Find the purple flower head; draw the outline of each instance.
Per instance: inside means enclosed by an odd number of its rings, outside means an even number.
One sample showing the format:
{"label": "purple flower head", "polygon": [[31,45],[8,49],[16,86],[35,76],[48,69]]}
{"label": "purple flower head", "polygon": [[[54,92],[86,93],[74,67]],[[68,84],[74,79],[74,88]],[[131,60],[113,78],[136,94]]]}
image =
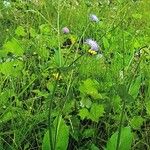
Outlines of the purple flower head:
{"label": "purple flower head", "polygon": [[96,51],[98,51],[99,50],[99,46],[96,41],[95,41],[91,39],[87,39],[85,43],[89,45],[91,48],[91,50]]}
{"label": "purple flower head", "polygon": [[62,28],[62,33],[67,34],[70,32],[68,28],[67,27],[63,27],[65,28]]}
{"label": "purple flower head", "polygon": [[90,14],[90,20],[94,22],[97,22],[98,24],[99,20],[98,17],[96,15],[92,14]]}

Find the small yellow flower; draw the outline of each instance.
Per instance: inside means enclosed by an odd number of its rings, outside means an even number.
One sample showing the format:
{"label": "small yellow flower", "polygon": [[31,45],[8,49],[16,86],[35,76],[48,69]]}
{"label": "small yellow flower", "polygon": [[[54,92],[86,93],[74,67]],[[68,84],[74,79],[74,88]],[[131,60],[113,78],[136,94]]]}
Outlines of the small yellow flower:
{"label": "small yellow flower", "polygon": [[77,39],[75,38],[77,37],[71,36],[70,39],[71,39],[71,43],[74,44],[75,44]]}
{"label": "small yellow flower", "polygon": [[54,73],[52,74],[55,80],[61,80],[62,78],[61,74],[60,76],[59,73]]}
{"label": "small yellow flower", "polygon": [[91,49],[87,52],[90,53],[92,55],[96,55],[97,53],[98,52]]}

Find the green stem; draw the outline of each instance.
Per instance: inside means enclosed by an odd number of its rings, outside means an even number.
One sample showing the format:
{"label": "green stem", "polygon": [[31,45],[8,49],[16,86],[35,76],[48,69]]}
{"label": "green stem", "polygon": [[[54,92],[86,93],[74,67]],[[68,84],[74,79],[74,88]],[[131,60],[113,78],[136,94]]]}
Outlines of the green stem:
{"label": "green stem", "polygon": [[[121,135],[121,130],[123,119],[125,108],[126,104],[126,100],[124,98],[123,100],[123,105],[120,119],[119,130],[118,134],[117,143],[116,150],[119,150],[119,147]],[[142,60],[142,56],[143,57],[142,55],[136,67],[134,72],[136,73],[134,74],[129,82],[128,87],[127,85],[127,90],[128,92],[132,84],[132,80],[133,81],[135,77],[139,67]],[[146,47],[143,47],[140,49],[144,48]]]}
{"label": "green stem", "polygon": [[[117,143],[116,150],[119,150],[120,141],[121,137],[121,132],[123,120],[124,114],[126,103],[126,99],[124,98],[122,98],[123,102],[122,110],[120,118],[119,131],[118,132]],[[123,44],[122,42],[123,46],[122,44],[123,54],[122,64],[123,66],[123,79],[125,74],[125,68],[124,70],[125,66],[125,43],[124,30],[122,30],[122,34]],[[124,27],[123,21],[122,23],[122,27]],[[123,19],[125,17],[126,13],[125,11],[125,13]]]}
{"label": "green stem", "polygon": [[[57,149],[56,148],[57,137],[58,131],[60,120],[61,115],[63,112],[65,105],[67,101],[67,96],[69,92],[71,85],[71,83],[73,75],[74,70],[72,70],[69,82],[66,93],[65,97],[65,101],[60,112],[59,112],[57,120],[55,133],[54,142],[53,148],[54,148],[53,150]],[[60,39],[59,26],[59,20],[60,20],[59,16],[60,18],[59,14],[60,16],[59,11],[60,11],[59,2],[58,3],[58,13],[57,20],[58,36],[59,52],[59,62],[60,60],[59,64],[59,68],[62,68],[61,55]],[[81,40],[88,28],[90,24],[89,23],[83,32],[79,40],[79,44],[77,48],[77,50],[74,57],[74,61],[66,68],[69,68],[84,55],[84,54],[78,57],[77,56],[78,51],[80,43],[81,43]]]}
{"label": "green stem", "polygon": [[58,42],[58,46],[59,58],[59,67],[63,66],[62,65],[61,51],[60,40],[60,1],[58,0],[57,13],[57,29],[58,33],[57,31]]}
{"label": "green stem", "polygon": [[58,83],[59,77],[60,77],[60,73],[59,71],[58,76],[55,83],[51,97],[49,103],[48,119],[49,133],[50,142],[50,146],[51,150],[54,150],[53,139],[52,130],[51,125],[52,119],[51,115],[52,111],[52,104],[54,96]]}
{"label": "green stem", "polygon": [[124,99],[123,101],[123,105],[120,119],[119,130],[118,134],[117,143],[116,150],[119,150],[120,139],[121,137],[121,131],[123,119],[125,108],[126,103]]}

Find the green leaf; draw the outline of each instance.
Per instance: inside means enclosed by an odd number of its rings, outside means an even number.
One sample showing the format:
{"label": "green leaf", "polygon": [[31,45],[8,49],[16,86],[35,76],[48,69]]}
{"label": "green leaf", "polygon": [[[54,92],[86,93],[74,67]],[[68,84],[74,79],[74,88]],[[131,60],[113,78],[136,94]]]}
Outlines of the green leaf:
{"label": "green leaf", "polygon": [[63,63],[63,58],[61,50],[55,50],[54,59],[56,66],[61,66]]}
{"label": "green leaf", "polygon": [[47,89],[51,92],[52,92],[54,88],[54,84],[52,82],[48,81],[47,84]]}
{"label": "green leaf", "polygon": [[117,95],[113,97],[112,100],[112,104],[115,112],[120,112],[121,108],[121,98]]}
{"label": "green leaf", "polygon": [[81,110],[80,108],[79,115],[80,116],[82,120],[88,117],[89,116],[89,112],[86,108],[82,108]]}
{"label": "green leaf", "polygon": [[131,96],[135,99],[138,95],[141,84],[141,76],[138,76],[135,81],[131,86],[129,92]]}
{"label": "green leaf", "polygon": [[[131,131],[131,128],[129,127],[124,127],[123,129],[122,127],[121,134],[119,148],[119,150],[130,150],[131,148],[132,141],[133,137],[133,135]],[[114,133],[108,141],[107,143],[107,147],[106,150],[116,150],[117,142],[118,135],[118,131]]]}
{"label": "green leaf", "polygon": [[99,148],[94,144],[92,144],[90,150],[99,150]]}
{"label": "green leaf", "polygon": [[41,26],[40,24],[40,28],[39,26],[41,33],[46,34],[50,33],[51,29],[50,31],[50,27],[49,24],[42,24]]}
{"label": "green leaf", "polygon": [[23,48],[22,48],[18,42],[19,41],[17,41],[14,39],[11,40],[6,43],[5,43],[3,47],[4,47],[4,49],[7,53],[10,52],[16,55],[17,56],[22,56],[24,52]]}
{"label": "green leaf", "polygon": [[90,99],[88,98],[82,98],[81,102],[80,102],[82,107],[90,108],[92,103]]}
{"label": "green leaf", "polygon": [[42,150],[51,150],[50,145],[49,131],[48,129],[44,135],[43,141],[42,144]]}
{"label": "green leaf", "polygon": [[19,77],[21,75],[23,67],[24,66],[22,61],[13,61],[11,62],[5,62],[1,64],[0,65],[0,72],[7,76]]}
{"label": "green leaf", "polygon": [[[56,150],[67,150],[69,138],[69,129],[67,125],[66,125],[64,120],[61,118],[60,117],[58,124],[57,132],[56,145]],[[47,130],[44,136],[42,146],[42,150],[51,150],[50,145],[49,131]],[[55,131],[54,127],[52,131],[52,137],[54,142]],[[57,121],[55,120],[53,124],[55,128],[57,126],[56,123]]]}
{"label": "green leaf", "polygon": [[105,111],[104,112],[104,108],[103,105],[98,104],[94,103],[93,105],[92,103],[92,106],[90,110],[90,113],[89,118],[93,121],[98,122],[100,117],[102,117]]}
{"label": "green leaf", "polygon": [[134,116],[130,123],[132,128],[137,130],[140,129],[140,128],[143,124],[144,120],[141,116]]}
{"label": "green leaf", "polygon": [[127,93],[128,94],[126,86],[122,84],[121,83],[118,87],[118,94],[122,99],[126,98]]}
{"label": "green leaf", "polygon": [[18,26],[16,30],[15,29],[15,34],[19,36],[25,36],[26,34],[25,30],[22,26]]}
{"label": "green leaf", "polygon": [[[68,146],[69,138],[69,128],[65,123],[65,121],[61,118],[60,118],[58,123],[58,127],[57,131],[58,129],[57,136],[56,149],[59,150],[66,150]],[[56,119],[54,122],[54,126],[56,126]]]}
{"label": "green leaf", "polygon": [[119,97],[120,95],[120,98],[127,101],[128,102],[133,102],[134,101],[133,97],[129,94],[125,85],[121,84],[117,87],[119,88],[117,90]]}
{"label": "green leaf", "polygon": [[100,93],[98,93],[98,87],[99,83],[95,80],[90,79],[86,79],[83,83],[83,84],[80,85],[79,89],[82,94],[87,95],[85,94],[89,95],[94,99],[101,99],[102,97]]}

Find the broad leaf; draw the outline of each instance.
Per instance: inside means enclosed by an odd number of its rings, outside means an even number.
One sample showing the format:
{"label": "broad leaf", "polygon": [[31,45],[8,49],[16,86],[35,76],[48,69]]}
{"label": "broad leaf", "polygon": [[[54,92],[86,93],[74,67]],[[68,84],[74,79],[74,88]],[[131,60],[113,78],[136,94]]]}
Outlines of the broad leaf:
{"label": "broad leaf", "polygon": [[93,121],[98,122],[100,117],[102,117],[104,113],[104,109],[103,105],[98,104],[94,103],[91,108],[90,110],[90,114],[89,118]]}
{"label": "broad leaf", "polygon": [[17,77],[21,75],[22,70],[24,66],[23,62],[21,61],[12,61],[10,62],[5,62],[1,64],[0,65],[0,72],[7,76],[10,76]]}
{"label": "broad leaf", "polygon": [[83,84],[80,85],[79,89],[82,94],[86,94],[89,95],[94,99],[98,99],[102,98],[101,94],[99,93],[98,92],[98,86],[99,84],[96,80],[88,79],[84,81]]}
{"label": "broad leaf", "polygon": [[80,108],[79,115],[80,116],[82,120],[88,117],[89,115],[89,111],[85,108],[81,109]]}
{"label": "broad leaf", "polygon": [[49,34],[51,31],[50,26],[47,24],[44,24],[40,25],[39,29],[40,27],[40,32],[44,34]]}
{"label": "broad leaf", "polygon": [[90,148],[90,150],[99,150],[99,149],[96,145],[92,144]]}
{"label": "broad leaf", "polygon": [[25,36],[26,34],[25,30],[22,26],[18,26],[16,30],[15,29],[15,34],[19,36]]}
{"label": "broad leaf", "polygon": [[81,102],[80,102],[82,107],[90,108],[92,103],[90,99],[88,98],[82,98]]}
{"label": "broad leaf", "polygon": [[[133,137],[132,131],[131,133],[131,128],[129,127],[124,127],[123,129],[122,127],[121,134],[119,148],[119,150],[131,150],[131,146]],[[106,150],[116,150],[117,142],[118,135],[118,131],[114,133],[108,141],[107,144],[107,146]]]}
{"label": "broad leaf", "polygon": [[[58,123],[57,133],[56,144],[56,150],[67,150],[69,137],[69,130],[68,126],[67,126],[62,118],[61,117]],[[44,136],[43,142],[42,145],[42,150],[51,150],[50,144],[49,131],[47,131]],[[55,130],[57,130],[53,128],[52,133],[52,138],[54,142],[55,133]],[[55,128],[57,126],[56,123],[57,122],[55,119],[54,124]]]}
{"label": "broad leaf", "polygon": [[19,43],[19,42],[14,39],[11,40],[4,44],[4,46],[3,46],[5,51],[8,53],[10,52],[17,56],[22,56],[24,52],[24,50]]}

